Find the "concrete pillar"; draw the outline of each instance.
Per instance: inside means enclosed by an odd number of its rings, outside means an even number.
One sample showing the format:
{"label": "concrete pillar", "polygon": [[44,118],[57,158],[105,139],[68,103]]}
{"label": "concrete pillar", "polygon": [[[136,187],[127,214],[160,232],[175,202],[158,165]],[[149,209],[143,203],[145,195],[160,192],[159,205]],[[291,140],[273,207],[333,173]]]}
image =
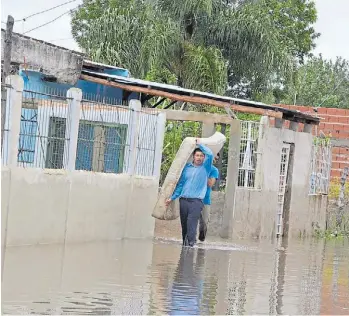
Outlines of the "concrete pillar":
{"label": "concrete pillar", "polygon": [[299,123],[297,122],[292,121],[291,120],[289,129],[296,132],[298,131],[298,127]]}
{"label": "concrete pillar", "polygon": [[304,124],[303,132],[307,133],[311,133],[312,131],[312,124]]}
{"label": "concrete pillar", "polygon": [[233,222],[234,218],[235,196],[237,186],[238,182],[239,166],[240,142],[241,136],[240,120],[233,120],[230,126],[229,143],[228,159],[227,180],[225,195],[225,202],[223,210],[222,225],[220,235],[223,238],[230,238],[232,235]]}
{"label": "concrete pillar", "polygon": [[269,127],[269,120],[267,116],[262,116],[260,122],[258,140],[257,147],[257,161],[255,177],[255,188],[257,189],[261,189],[263,184],[262,169],[262,150],[265,145],[265,138],[266,132]]}
{"label": "concrete pillar", "polygon": [[210,122],[203,122],[202,127],[202,137],[205,138],[212,136],[215,132],[215,124]]}
{"label": "concrete pillar", "polygon": [[69,144],[65,144],[65,149],[68,153],[68,155],[64,155],[67,160],[65,165],[67,170],[71,171],[75,170],[76,156],[77,151],[78,135],[81,108],[82,92],[79,88],[70,88],[67,92],[68,111],[67,115],[66,126],[66,136],[69,140]]}
{"label": "concrete pillar", "polygon": [[[18,149],[20,129],[22,102],[22,97],[24,85],[22,77],[18,75],[7,76],[5,81],[7,85],[12,86],[7,89],[6,108],[6,115],[3,119],[5,120],[4,129],[3,133],[8,132],[4,135],[3,144],[3,159],[2,164],[8,164],[9,167],[16,167],[18,158]],[[5,208],[1,207],[2,234],[1,239],[1,282],[3,279],[3,274],[6,251],[7,237],[8,207],[7,204]],[[10,181],[8,181],[6,185],[10,185]],[[5,186],[4,191],[7,190]]]}
{"label": "concrete pillar", "polygon": [[154,176],[160,178],[161,169],[162,155],[163,145],[165,132],[166,124],[166,113],[162,112],[157,116],[157,126],[156,143],[155,147],[154,168]]}
{"label": "concrete pillar", "polygon": [[282,128],[284,123],[284,119],[276,118],[275,119],[275,128]]}
{"label": "concrete pillar", "polygon": [[129,107],[131,111],[131,124],[130,129],[131,127],[130,148],[129,161],[128,174],[133,175],[134,175],[136,171],[137,153],[138,140],[139,130],[139,119],[141,107],[141,103],[139,100],[133,99],[131,101],[130,99]]}
{"label": "concrete pillar", "polygon": [[22,77],[18,75],[11,75],[6,78],[6,83],[12,87],[7,90],[6,111],[5,126],[5,130],[8,130],[8,135],[7,139],[4,139],[4,157],[7,157],[7,164],[11,167],[16,167],[18,158],[18,149],[20,129],[21,118],[22,102],[22,96],[24,85]]}

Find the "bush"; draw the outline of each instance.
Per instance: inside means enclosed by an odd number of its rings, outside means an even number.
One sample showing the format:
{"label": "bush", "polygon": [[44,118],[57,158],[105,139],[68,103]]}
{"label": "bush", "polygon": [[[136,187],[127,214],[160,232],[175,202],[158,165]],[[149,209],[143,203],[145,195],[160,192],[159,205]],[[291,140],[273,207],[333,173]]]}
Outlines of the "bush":
{"label": "bush", "polygon": [[[330,184],[329,191],[329,198],[332,200],[336,200],[339,198],[340,188],[341,188],[340,179],[336,178],[337,179],[332,180]],[[344,190],[345,199],[349,199],[349,182],[347,181],[345,185],[345,192]]]}

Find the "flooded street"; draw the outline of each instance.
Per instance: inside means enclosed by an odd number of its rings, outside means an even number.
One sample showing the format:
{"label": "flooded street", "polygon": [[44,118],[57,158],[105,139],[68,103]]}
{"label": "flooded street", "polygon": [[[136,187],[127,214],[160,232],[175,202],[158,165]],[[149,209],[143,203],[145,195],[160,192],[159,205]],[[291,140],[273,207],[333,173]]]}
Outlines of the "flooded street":
{"label": "flooded street", "polygon": [[110,243],[81,244],[65,246],[61,245],[10,247],[6,251],[2,290],[2,314],[76,314],[80,315],[107,314],[254,314],[349,314],[349,245],[347,240],[318,241],[314,240],[294,240],[278,246],[269,242],[242,242],[229,244],[221,240],[209,242],[194,249],[183,249],[177,240],[127,240]]}

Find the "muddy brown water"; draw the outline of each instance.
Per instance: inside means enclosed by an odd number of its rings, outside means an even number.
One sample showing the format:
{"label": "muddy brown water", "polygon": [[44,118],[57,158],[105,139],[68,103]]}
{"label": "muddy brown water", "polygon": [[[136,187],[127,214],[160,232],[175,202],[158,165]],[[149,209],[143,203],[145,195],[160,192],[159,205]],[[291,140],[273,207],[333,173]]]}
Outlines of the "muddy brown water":
{"label": "muddy brown water", "polygon": [[92,243],[88,244],[9,247],[6,252],[2,288],[2,314],[65,314],[88,315],[143,314],[193,315],[200,314],[336,314],[349,315],[349,245],[347,240],[293,240],[280,245],[264,241],[241,242],[211,241],[192,249],[182,249],[178,240],[158,239],[154,240],[126,240],[110,243]]}

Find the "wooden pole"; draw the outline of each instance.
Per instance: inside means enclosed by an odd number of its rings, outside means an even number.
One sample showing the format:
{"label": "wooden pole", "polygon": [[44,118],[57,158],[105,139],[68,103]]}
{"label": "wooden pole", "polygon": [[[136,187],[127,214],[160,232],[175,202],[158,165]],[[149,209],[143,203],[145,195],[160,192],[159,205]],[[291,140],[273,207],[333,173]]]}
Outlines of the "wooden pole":
{"label": "wooden pole", "polygon": [[232,109],[239,112],[255,114],[264,115],[277,118],[282,118],[283,115],[282,112],[277,112],[272,110],[268,110],[239,105],[235,104],[231,104],[228,102],[224,102],[202,97],[179,95],[173,93],[142,87],[136,86],[132,86],[125,84],[119,83],[81,74],[80,78],[84,80],[118,88],[129,91],[148,94],[156,96],[161,96],[173,100],[192,103],[210,105],[222,108],[228,106]]}
{"label": "wooden pole", "polygon": [[[14,19],[13,17],[9,15],[7,19],[6,28],[5,38],[4,43],[3,68],[2,79],[2,83],[5,84],[6,77],[10,74],[11,61],[12,41],[12,35],[14,23]],[[7,89],[6,89],[3,84],[1,91],[2,96],[1,99],[1,150],[3,147],[3,143],[4,131],[6,115],[6,99],[5,101]]]}

